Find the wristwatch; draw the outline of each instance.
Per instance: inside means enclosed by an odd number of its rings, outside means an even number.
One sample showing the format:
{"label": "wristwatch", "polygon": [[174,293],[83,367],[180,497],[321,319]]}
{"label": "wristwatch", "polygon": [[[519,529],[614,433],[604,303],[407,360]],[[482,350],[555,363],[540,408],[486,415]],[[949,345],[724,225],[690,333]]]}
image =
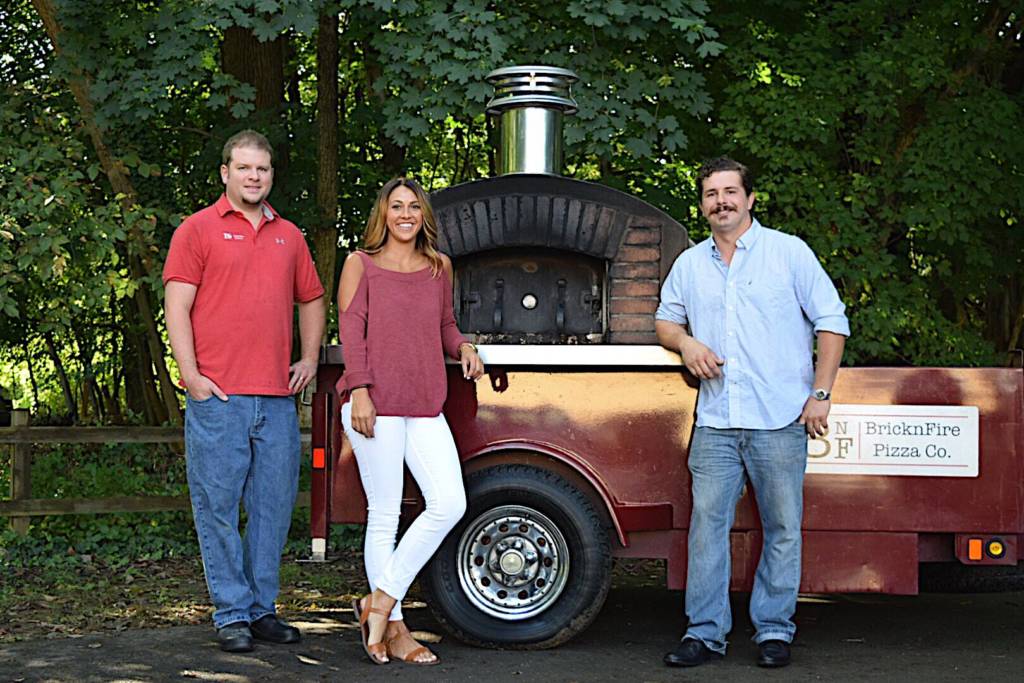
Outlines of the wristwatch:
{"label": "wristwatch", "polygon": [[831,395],[829,391],[821,388],[817,388],[812,391],[811,396],[815,399],[821,401],[829,400]]}

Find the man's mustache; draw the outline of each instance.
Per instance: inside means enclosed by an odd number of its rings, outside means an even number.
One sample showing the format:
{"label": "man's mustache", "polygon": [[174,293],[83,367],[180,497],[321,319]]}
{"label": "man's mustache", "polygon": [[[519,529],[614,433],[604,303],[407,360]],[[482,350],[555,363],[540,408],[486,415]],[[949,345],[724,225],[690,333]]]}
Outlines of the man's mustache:
{"label": "man's mustache", "polygon": [[715,207],[713,213],[716,214],[726,210],[730,210],[735,211],[736,209],[735,205],[722,204]]}

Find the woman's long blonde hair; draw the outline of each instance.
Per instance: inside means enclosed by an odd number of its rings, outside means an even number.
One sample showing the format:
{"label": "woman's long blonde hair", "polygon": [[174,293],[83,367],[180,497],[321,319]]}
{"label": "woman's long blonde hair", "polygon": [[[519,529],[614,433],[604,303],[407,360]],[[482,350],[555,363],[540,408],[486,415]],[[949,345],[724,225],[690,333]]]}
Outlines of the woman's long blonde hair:
{"label": "woman's long blonde hair", "polygon": [[370,214],[363,238],[363,247],[366,252],[372,254],[380,252],[388,238],[386,219],[390,194],[399,186],[407,187],[415,194],[421,207],[422,217],[422,226],[416,238],[416,249],[430,260],[432,276],[437,277],[443,266],[442,260],[437,248],[437,228],[434,214],[428,196],[419,183],[410,178],[397,177],[390,180],[381,188]]}

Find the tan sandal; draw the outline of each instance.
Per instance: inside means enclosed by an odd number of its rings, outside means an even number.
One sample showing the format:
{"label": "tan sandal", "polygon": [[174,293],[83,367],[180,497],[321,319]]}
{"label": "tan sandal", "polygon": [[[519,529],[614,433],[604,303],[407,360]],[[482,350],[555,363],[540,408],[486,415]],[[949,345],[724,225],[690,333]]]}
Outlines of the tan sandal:
{"label": "tan sandal", "polygon": [[[392,643],[405,634],[399,634],[386,641],[386,652],[388,657],[413,665],[424,666],[430,666],[439,664],[440,660],[438,656],[426,647],[421,645],[420,647],[414,649],[405,655],[405,657],[400,657],[392,652]],[[425,661],[415,659],[423,653],[433,654],[434,659]]]}
{"label": "tan sandal", "polygon": [[390,612],[372,606],[372,594],[365,596],[366,604],[365,610],[361,609],[358,598],[353,599],[352,606],[354,614],[358,621],[361,630],[362,644],[365,652],[372,663],[378,665],[384,665],[388,663],[387,656],[387,646],[383,641],[373,644],[368,643],[370,629],[368,623],[368,614],[373,613],[387,617]]}

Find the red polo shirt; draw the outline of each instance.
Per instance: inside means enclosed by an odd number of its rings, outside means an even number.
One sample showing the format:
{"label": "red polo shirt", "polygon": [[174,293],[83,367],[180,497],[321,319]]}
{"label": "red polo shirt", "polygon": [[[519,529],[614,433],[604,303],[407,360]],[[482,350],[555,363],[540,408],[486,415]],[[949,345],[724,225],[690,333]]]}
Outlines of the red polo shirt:
{"label": "red polo shirt", "polygon": [[191,314],[195,351],[199,372],[213,381],[227,394],[288,395],[294,304],[316,299],[324,293],[303,235],[294,224],[282,218],[266,203],[257,229],[222,195],[216,203],[188,217],[174,232],[163,272],[163,282],[177,281],[195,285],[197,290]]}

